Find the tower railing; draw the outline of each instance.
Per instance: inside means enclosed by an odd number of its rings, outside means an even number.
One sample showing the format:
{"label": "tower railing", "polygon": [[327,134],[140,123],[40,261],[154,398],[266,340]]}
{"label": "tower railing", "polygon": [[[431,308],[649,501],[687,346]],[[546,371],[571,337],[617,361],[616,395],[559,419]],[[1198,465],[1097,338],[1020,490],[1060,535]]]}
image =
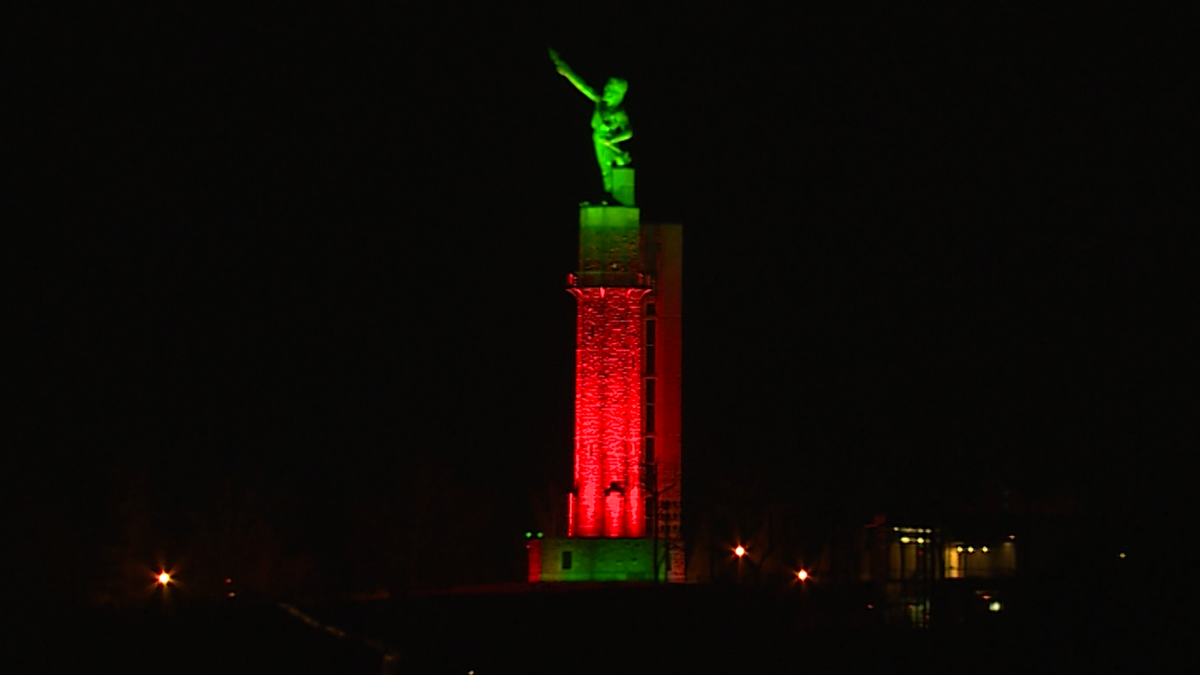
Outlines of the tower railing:
{"label": "tower railing", "polygon": [[653,275],[639,273],[621,272],[585,271],[581,272],[568,274],[567,283],[569,287],[597,287],[601,286],[610,287],[633,287],[655,289],[656,281]]}

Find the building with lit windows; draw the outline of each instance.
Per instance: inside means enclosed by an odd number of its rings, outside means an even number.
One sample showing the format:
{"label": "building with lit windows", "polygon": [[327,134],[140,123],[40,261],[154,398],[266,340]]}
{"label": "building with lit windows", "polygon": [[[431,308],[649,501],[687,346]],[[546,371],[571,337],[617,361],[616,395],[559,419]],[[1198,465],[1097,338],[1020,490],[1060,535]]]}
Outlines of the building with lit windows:
{"label": "building with lit windows", "polygon": [[938,528],[904,525],[884,526],[881,520],[864,528],[860,551],[859,580],[870,584],[873,609],[882,611],[887,622],[927,627],[936,614],[938,621],[956,623],[987,614],[995,614],[1005,610],[1017,575],[1017,536],[1012,533],[966,538],[947,536]]}

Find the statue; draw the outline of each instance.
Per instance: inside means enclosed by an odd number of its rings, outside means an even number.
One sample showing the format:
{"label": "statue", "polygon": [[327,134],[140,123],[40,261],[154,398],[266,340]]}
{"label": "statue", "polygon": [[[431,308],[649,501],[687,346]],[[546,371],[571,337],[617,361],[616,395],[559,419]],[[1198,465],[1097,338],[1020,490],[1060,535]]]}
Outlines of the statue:
{"label": "statue", "polygon": [[549,49],[549,55],[558,73],[564,76],[581,92],[595,103],[595,110],[591,122],[595,150],[606,193],[613,194],[613,168],[626,166],[631,163],[631,155],[617,145],[633,136],[629,119],[622,106],[623,100],[628,88],[628,81],[618,78],[609,78],[603,89],[603,93],[599,94],[571,70],[554,49]]}

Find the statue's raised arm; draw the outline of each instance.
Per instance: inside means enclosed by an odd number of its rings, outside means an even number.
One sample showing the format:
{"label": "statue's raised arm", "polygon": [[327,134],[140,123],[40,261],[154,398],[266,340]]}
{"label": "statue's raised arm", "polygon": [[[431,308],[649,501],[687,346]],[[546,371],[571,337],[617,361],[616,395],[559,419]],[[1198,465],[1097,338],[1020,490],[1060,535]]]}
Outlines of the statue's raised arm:
{"label": "statue's raised arm", "polygon": [[549,55],[558,73],[564,76],[580,91],[596,104],[591,123],[594,146],[601,171],[605,192],[613,194],[612,168],[627,166],[632,161],[629,153],[617,145],[633,136],[629,119],[623,108],[623,101],[628,88],[628,81],[618,78],[609,78],[604,87],[603,92],[599,94],[575,73],[559,56],[555,50],[549,49]]}
{"label": "statue's raised arm", "polygon": [[572,70],[568,64],[562,60],[554,49],[549,49],[549,55],[556,68],[557,72],[567,78],[577,89],[594,102],[599,100],[594,90]]}

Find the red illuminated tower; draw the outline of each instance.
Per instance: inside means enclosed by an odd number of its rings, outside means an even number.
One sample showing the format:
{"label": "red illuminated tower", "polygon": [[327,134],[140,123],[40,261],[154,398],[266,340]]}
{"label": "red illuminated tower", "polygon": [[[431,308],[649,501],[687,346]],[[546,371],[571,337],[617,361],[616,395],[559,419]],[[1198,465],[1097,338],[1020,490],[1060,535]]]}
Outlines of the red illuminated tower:
{"label": "red illuminated tower", "polygon": [[677,225],[643,225],[633,199],[633,169],[623,168],[614,171],[616,205],[581,205],[579,270],[571,276],[568,291],[577,299],[574,488],[568,498],[568,537],[531,544],[530,581],[684,579],[684,559],[680,524],[681,332],[682,228]]}

